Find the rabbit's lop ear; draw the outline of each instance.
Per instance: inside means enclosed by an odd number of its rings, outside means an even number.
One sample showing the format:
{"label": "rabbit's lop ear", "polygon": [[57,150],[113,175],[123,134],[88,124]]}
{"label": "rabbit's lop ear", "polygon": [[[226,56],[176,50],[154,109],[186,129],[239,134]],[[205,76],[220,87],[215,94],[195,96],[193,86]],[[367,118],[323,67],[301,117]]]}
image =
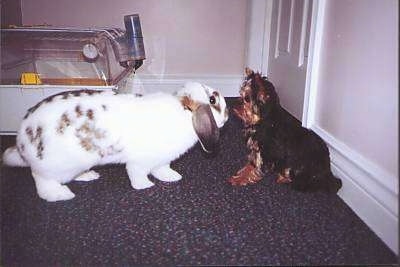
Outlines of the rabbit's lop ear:
{"label": "rabbit's lop ear", "polygon": [[219,128],[218,128],[210,107],[208,104],[200,104],[197,108],[192,111],[193,115],[192,120],[194,129],[199,139],[201,145],[204,151],[208,153],[211,153],[216,150],[219,138]]}
{"label": "rabbit's lop ear", "polygon": [[192,123],[197,136],[204,151],[208,153],[212,153],[217,149],[217,145],[219,140],[219,129],[213,115],[210,105],[196,101],[194,101],[191,97],[187,96],[183,96],[181,99],[181,103],[185,109],[191,110],[192,114]]}

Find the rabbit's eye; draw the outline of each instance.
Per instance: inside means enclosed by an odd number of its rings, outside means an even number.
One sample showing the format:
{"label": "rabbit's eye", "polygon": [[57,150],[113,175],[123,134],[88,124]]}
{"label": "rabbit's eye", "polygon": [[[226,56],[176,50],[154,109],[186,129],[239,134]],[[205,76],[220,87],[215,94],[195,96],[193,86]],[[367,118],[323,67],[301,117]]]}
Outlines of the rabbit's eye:
{"label": "rabbit's eye", "polygon": [[209,97],[209,100],[210,104],[214,105],[215,103],[216,105],[216,99],[214,95],[213,95]]}

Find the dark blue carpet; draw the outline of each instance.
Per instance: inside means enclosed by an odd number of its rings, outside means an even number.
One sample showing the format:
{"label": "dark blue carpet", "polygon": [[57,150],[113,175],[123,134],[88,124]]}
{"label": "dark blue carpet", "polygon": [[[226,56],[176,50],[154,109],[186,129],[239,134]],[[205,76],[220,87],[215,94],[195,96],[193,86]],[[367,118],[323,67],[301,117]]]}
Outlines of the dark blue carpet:
{"label": "dark blue carpet", "polygon": [[[144,265],[341,265],[356,264],[360,265],[395,264],[399,260],[384,244],[352,211],[338,196],[321,193],[302,193],[293,191],[285,185],[275,184],[273,177],[267,176],[257,184],[245,187],[233,187],[225,181],[246,162],[247,151],[242,135],[240,122],[231,116],[222,132],[220,153],[214,158],[207,157],[198,145],[174,163],[173,167],[185,177],[180,182],[169,184],[155,181],[156,186],[140,191],[132,190],[123,165],[113,165],[96,168],[102,178],[92,182],[73,182],[68,185],[76,195],[75,199],[65,202],[49,203],[38,198],[30,172],[28,168],[1,167],[1,265],[6,266],[121,266]],[[2,151],[13,139],[2,137]]]}

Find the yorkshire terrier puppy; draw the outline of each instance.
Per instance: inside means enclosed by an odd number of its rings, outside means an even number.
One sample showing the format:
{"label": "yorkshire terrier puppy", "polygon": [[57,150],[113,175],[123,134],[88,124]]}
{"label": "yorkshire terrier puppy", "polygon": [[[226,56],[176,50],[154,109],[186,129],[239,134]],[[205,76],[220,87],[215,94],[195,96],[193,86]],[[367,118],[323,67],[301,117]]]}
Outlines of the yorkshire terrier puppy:
{"label": "yorkshire terrier puppy", "polygon": [[245,185],[255,183],[262,179],[264,172],[270,172],[277,173],[277,183],[288,183],[295,189],[301,191],[324,191],[336,193],[342,186],[341,180],[333,176],[330,167],[330,160],[328,147],[322,139],[311,130],[304,128],[281,107],[278,96],[272,83],[258,73],[246,68],[246,77],[240,90],[240,104],[233,109],[235,114],[243,121],[245,135],[250,153],[248,157],[248,163],[228,180],[233,185]]}

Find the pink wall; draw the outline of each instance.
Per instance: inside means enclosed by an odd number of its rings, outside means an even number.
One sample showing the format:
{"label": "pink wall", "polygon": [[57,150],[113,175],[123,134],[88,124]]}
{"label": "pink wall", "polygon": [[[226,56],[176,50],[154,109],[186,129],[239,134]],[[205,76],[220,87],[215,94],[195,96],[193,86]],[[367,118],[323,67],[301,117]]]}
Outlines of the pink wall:
{"label": "pink wall", "polygon": [[356,1],[327,1],[326,13],[321,56],[321,63],[316,114],[316,120],[319,125],[338,139],[388,172],[398,179],[398,92],[399,88],[398,69],[398,0],[358,0]]}
{"label": "pink wall", "polygon": [[85,0],[79,1],[57,0],[22,0],[22,20],[24,24],[41,24],[46,23],[55,26],[100,27],[118,27],[123,28],[123,15],[138,13],[141,20],[147,58],[140,72],[156,75],[171,74],[177,75],[185,74],[242,75],[245,54],[247,1],[237,0],[118,0],[111,1],[103,0]]}

